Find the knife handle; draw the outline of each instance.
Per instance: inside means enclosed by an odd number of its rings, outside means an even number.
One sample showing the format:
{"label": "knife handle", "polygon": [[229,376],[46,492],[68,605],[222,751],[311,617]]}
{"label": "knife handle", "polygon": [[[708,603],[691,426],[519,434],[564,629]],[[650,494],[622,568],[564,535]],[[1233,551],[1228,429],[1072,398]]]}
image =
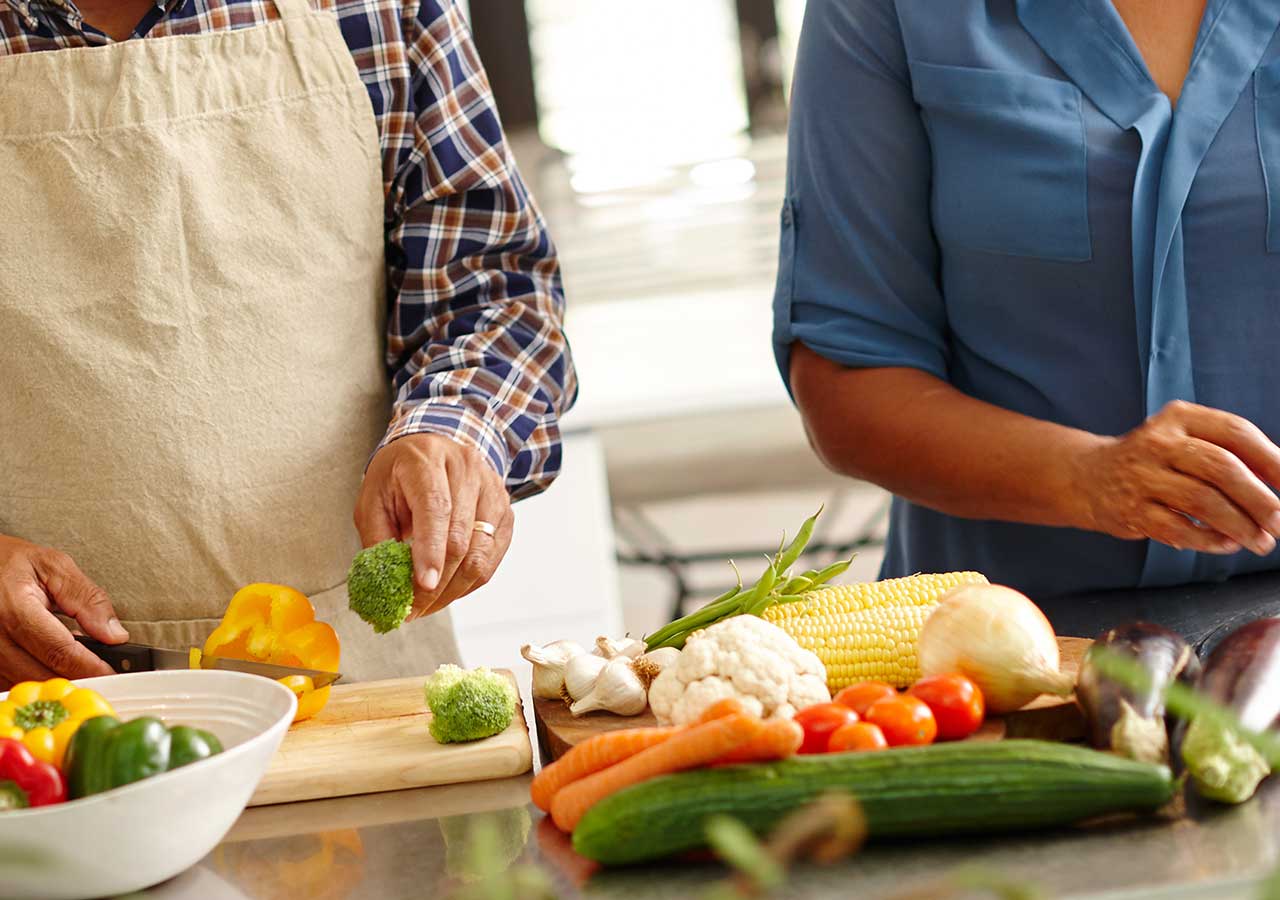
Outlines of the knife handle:
{"label": "knife handle", "polygon": [[152,670],[154,665],[150,648],[133,644],[111,645],[99,642],[84,635],[75,635],[75,639],[86,648],[99,657],[117,673],[126,673]]}

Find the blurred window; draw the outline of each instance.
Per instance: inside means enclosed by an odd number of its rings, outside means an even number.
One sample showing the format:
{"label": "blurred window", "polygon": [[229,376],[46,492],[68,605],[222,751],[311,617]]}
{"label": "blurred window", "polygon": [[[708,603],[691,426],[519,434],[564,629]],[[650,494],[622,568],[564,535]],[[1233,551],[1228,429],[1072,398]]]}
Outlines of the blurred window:
{"label": "blurred window", "polygon": [[610,157],[618,166],[674,164],[719,157],[735,150],[748,123],[736,18],[732,0],[655,0],[646,4],[627,0],[526,0],[542,140],[574,157]]}
{"label": "blurred window", "polygon": [[803,16],[805,4],[805,0],[776,0],[782,68],[786,95],[789,99],[791,79]]}

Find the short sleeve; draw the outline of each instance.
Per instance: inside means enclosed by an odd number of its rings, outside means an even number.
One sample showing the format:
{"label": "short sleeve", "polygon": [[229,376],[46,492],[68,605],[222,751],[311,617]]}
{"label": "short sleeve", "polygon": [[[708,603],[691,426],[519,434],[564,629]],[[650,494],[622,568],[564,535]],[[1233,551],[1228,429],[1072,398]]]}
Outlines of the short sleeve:
{"label": "short sleeve", "polygon": [[930,147],[913,95],[905,50],[892,0],[809,0],[797,57],[788,140],[787,193],[782,212],[779,267],[774,303],[774,349],[783,377],[789,383],[790,345],[797,340],[830,360],[851,367],[914,367],[945,378],[947,370],[946,316],[938,281],[938,252],[930,221]]}

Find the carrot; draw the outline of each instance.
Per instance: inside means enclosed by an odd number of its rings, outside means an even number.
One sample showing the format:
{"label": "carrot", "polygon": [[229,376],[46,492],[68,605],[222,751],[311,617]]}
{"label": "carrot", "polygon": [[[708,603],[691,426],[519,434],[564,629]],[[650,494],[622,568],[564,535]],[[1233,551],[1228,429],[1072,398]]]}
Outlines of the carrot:
{"label": "carrot", "polygon": [[716,761],[716,765],[770,761],[787,758],[794,755],[802,744],[804,735],[803,728],[794,720],[786,718],[764,720],[761,732],[750,742],[742,745]]}
{"label": "carrot", "polygon": [[735,697],[727,697],[716,701],[706,708],[693,724],[703,723],[734,714],[750,714],[740,699]]}
{"label": "carrot", "polygon": [[678,727],[661,728],[631,728],[598,734],[573,747],[558,760],[543,768],[531,782],[531,800],[540,809],[550,812],[553,796],[567,784],[609,767],[641,751],[660,743],[683,729]]}
{"label": "carrot", "polygon": [[647,749],[617,764],[569,784],[554,795],[551,811],[553,820],[562,831],[570,832],[590,808],[599,801],[629,786],[658,776],[707,765],[725,756],[739,746],[755,739],[763,728],[762,720],[748,715],[736,714],[692,726]]}

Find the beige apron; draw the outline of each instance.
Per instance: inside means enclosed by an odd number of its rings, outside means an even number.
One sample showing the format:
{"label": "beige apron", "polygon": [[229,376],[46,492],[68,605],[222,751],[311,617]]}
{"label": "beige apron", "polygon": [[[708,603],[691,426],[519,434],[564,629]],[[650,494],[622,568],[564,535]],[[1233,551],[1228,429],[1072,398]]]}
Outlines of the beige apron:
{"label": "beige apron", "polygon": [[345,573],[358,542],[351,519],[364,465],[387,424],[390,398],[384,363],[384,200],[377,128],[368,96],[333,15],[313,12],[305,0],[274,0],[281,19],[241,30],[0,57],[0,532],[64,550],[110,595],[133,640],[180,648],[203,642],[237,587],[256,581],[282,582],[305,592],[342,636],[344,674],[357,679],[422,673],[458,655],[447,616],[432,616],[380,637],[346,610]]}

